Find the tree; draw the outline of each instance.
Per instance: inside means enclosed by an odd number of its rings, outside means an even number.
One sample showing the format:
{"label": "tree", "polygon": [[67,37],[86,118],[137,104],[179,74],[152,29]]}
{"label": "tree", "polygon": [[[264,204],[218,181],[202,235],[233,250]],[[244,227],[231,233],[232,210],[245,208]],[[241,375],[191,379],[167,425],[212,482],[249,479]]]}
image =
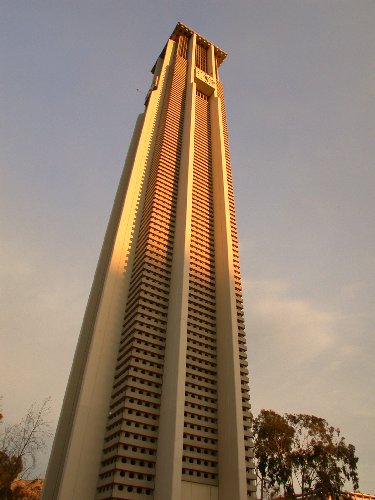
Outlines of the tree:
{"label": "tree", "polygon": [[[26,478],[35,467],[36,463],[36,455],[46,447],[47,440],[51,435],[50,425],[47,419],[50,412],[50,398],[46,398],[41,404],[32,404],[25,416],[19,423],[11,425],[4,425],[0,430],[0,498],[6,500],[14,497],[11,488],[12,482],[17,478]],[[2,420],[2,415],[0,415],[0,420]]]}
{"label": "tree", "polygon": [[282,416],[271,410],[262,410],[259,415],[254,421],[253,426],[255,446],[255,458],[262,499],[266,490],[270,498],[273,491],[282,492],[285,498],[295,498],[296,487],[302,492],[302,499],[315,494],[319,498],[327,498],[338,499],[346,481],[351,481],[354,489],[358,489],[357,459],[354,446],[346,443],[344,438],[340,436],[340,430],[329,425],[325,419],[311,415],[297,414],[286,414]]}
{"label": "tree", "polygon": [[260,484],[261,498],[263,500],[265,491],[269,491],[277,485],[283,485],[285,487],[291,474],[291,464],[288,458],[292,445],[292,441],[294,434],[294,430],[288,423],[285,418],[270,410],[262,410],[257,418],[253,422],[253,429],[255,445],[255,456],[257,477]]}
{"label": "tree", "polygon": [[12,500],[40,500],[43,484],[43,479],[25,480],[18,479],[13,482],[11,487],[12,493]]}

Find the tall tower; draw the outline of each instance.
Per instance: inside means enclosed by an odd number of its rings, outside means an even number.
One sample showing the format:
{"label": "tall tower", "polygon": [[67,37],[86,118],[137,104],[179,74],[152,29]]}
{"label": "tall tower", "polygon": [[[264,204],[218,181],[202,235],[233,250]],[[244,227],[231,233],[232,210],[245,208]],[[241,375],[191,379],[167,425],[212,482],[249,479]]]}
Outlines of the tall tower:
{"label": "tall tower", "polygon": [[43,500],[104,500],[109,499],[146,500],[244,500],[255,495],[250,427],[251,420],[238,248],[223,90],[217,70],[227,54],[179,22],[152,70],[153,80],[145,101],[145,111],[138,118],[106,233],[78,343],[52,451],[43,493]]}

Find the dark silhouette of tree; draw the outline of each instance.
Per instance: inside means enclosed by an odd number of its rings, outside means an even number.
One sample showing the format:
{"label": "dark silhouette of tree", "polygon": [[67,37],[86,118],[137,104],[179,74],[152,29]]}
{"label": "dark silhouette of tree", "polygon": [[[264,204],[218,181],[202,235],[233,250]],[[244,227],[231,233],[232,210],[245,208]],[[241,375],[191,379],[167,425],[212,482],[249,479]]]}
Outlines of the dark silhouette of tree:
{"label": "dark silhouette of tree", "polygon": [[22,461],[14,457],[10,457],[2,451],[0,451],[0,498],[5,499],[12,498],[11,484],[17,477],[21,473],[22,469]]}
{"label": "dark silhouette of tree", "polygon": [[261,499],[266,492],[270,498],[274,492],[282,493],[285,498],[295,498],[297,488],[302,494],[302,498],[314,495],[320,498],[327,498],[338,499],[346,481],[351,481],[354,489],[358,489],[357,458],[355,454],[355,447],[350,444],[346,444],[345,440],[340,434],[340,430],[329,425],[325,419],[311,415],[297,414],[286,414],[282,416],[271,410],[262,410],[258,417],[254,419],[253,426],[255,449],[255,457],[258,479],[261,491]]}
{"label": "dark silhouette of tree", "polygon": [[[46,398],[40,405],[35,403],[30,407],[25,416],[19,423],[11,425],[7,425],[0,422],[0,498],[6,500],[17,497],[13,493],[11,487],[12,482],[17,478],[26,478],[35,467],[36,463],[36,455],[46,447],[47,439],[51,436],[50,425],[47,419],[50,412],[50,398]],[[0,415],[0,421],[2,420],[2,415]]]}

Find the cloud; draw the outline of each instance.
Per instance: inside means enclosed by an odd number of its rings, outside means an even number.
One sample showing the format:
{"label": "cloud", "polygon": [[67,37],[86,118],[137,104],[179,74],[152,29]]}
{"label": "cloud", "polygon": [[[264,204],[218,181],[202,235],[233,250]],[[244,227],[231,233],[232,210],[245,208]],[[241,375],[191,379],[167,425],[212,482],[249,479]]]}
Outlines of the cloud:
{"label": "cloud", "polygon": [[353,394],[357,394],[361,405],[364,406],[359,394],[358,388],[362,383],[361,378],[366,378],[366,370],[363,366],[359,373],[357,367],[366,355],[365,347],[358,344],[355,325],[359,324],[358,318],[333,306],[331,302],[318,303],[307,296],[296,298],[291,285],[287,281],[265,280],[244,282],[247,305],[245,313],[246,320],[252,399],[255,413],[262,408],[272,408],[281,412],[299,412],[331,417],[333,422],[337,421],[338,401],[344,401],[348,390]]}
{"label": "cloud", "polygon": [[265,347],[265,352],[284,363],[297,364],[305,363],[323,355],[337,343],[337,330],[339,319],[337,313],[322,308],[306,299],[297,299],[290,296],[290,288],[287,283],[279,281],[257,281],[250,284],[246,283],[248,301],[247,322],[250,344],[254,342]]}

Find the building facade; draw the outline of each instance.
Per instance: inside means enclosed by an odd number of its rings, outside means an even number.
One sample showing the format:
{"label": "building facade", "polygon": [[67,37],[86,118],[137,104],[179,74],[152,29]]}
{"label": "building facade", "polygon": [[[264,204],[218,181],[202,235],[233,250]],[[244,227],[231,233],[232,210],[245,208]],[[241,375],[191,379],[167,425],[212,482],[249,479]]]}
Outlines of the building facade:
{"label": "building facade", "polygon": [[223,89],[217,70],[227,54],[179,22],[153,68],[153,80],[145,102],[145,111],[138,118],[107,230],[82,327],[52,451],[43,492],[43,500],[135,499],[176,500],[242,500],[255,496],[246,348],[236,226]]}

